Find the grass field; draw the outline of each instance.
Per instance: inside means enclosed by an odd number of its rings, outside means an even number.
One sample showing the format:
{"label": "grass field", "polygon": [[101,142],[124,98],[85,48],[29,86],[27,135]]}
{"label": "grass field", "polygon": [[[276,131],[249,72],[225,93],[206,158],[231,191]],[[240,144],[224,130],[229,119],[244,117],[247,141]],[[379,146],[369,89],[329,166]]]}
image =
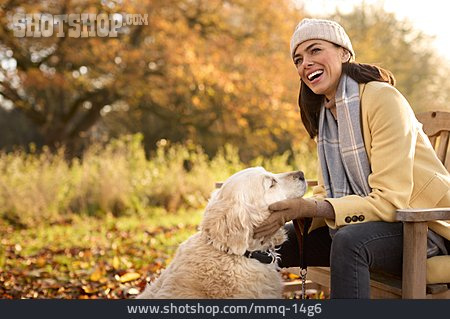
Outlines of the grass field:
{"label": "grass field", "polygon": [[[5,235],[1,238],[0,254],[0,298],[14,299],[23,298],[92,299],[114,299],[133,298],[169,264],[179,244],[196,232],[202,216],[202,210],[181,210],[176,213],[167,213],[163,208],[153,208],[148,216],[139,215],[116,217],[109,215],[101,218],[95,217],[75,217],[71,220],[63,223],[18,230],[0,221],[0,232]],[[297,280],[298,276],[282,271],[283,278],[288,281]],[[283,298],[300,298],[299,292],[285,293]],[[320,292],[309,294],[308,298],[324,298]]]}
{"label": "grass field", "polygon": [[107,145],[92,145],[80,160],[66,161],[63,150],[52,154],[49,150],[27,153],[20,151],[0,154],[0,265],[0,298],[126,298],[134,296],[170,262],[178,245],[196,231],[208,199],[216,181],[222,181],[237,171],[250,166],[262,166],[275,173],[303,169],[308,178],[314,178],[315,164],[310,158],[307,146],[301,144],[294,151],[268,158],[259,157],[246,164],[240,161],[238,150],[227,145],[211,160],[201,149],[187,145],[161,145],[148,159],[142,146],[140,134],[110,141]]}
{"label": "grass field", "polygon": [[121,217],[106,216],[102,218],[86,217],[76,217],[69,222],[20,230],[16,230],[5,224],[0,224],[0,231],[3,235],[1,240],[0,255],[0,298],[127,298],[133,296],[144,287],[149,277],[158,275],[161,269],[169,263],[179,243],[195,232],[201,217],[202,212],[198,210],[179,211],[175,214],[167,213],[164,209],[156,208],[147,216],[140,215]]}

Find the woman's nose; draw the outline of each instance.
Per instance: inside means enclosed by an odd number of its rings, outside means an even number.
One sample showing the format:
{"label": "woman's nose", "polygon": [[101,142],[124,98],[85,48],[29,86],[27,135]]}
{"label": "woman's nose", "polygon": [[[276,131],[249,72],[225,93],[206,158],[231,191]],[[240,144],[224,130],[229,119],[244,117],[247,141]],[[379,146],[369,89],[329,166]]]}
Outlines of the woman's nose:
{"label": "woman's nose", "polygon": [[301,75],[301,72],[306,68],[313,66],[314,62],[305,58],[302,62],[297,65],[297,69],[300,75]]}
{"label": "woman's nose", "polygon": [[313,62],[311,58],[313,57],[309,54],[304,54],[302,57],[302,65],[305,66],[311,65]]}

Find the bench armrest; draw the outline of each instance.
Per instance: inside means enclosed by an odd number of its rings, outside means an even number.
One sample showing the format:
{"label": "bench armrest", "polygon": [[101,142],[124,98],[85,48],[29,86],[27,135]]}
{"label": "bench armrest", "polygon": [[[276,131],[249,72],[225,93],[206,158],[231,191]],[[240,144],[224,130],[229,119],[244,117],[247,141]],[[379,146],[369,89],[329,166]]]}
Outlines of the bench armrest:
{"label": "bench armrest", "polygon": [[316,180],[307,180],[307,184],[309,188],[310,187],[317,186],[318,185],[318,181]]}
{"label": "bench armrest", "polygon": [[397,221],[410,222],[423,222],[435,220],[450,220],[450,207],[446,207],[444,208],[437,208],[427,209],[423,208],[399,209],[397,210],[396,219]]}

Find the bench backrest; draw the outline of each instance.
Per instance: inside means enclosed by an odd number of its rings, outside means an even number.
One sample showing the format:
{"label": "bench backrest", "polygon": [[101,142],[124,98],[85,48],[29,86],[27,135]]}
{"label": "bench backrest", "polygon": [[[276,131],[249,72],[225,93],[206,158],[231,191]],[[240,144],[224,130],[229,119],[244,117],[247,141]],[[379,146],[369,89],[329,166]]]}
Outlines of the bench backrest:
{"label": "bench backrest", "polygon": [[417,119],[423,124],[423,129],[425,133],[429,138],[431,143],[436,151],[438,157],[444,165],[449,172],[450,170],[450,145],[449,141],[450,135],[450,112],[436,111],[438,112],[429,112],[421,113],[417,115]]}

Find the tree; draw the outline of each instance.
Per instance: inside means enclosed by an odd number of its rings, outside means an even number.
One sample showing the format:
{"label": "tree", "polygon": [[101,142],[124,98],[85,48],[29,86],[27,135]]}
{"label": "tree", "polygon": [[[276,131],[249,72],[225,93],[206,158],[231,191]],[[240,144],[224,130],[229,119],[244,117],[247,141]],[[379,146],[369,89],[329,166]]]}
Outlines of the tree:
{"label": "tree", "polygon": [[[146,141],[151,147],[161,138],[182,141],[188,139],[202,145],[211,153],[227,141],[241,146],[247,156],[263,153],[267,154],[288,147],[291,134],[298,123],[298,113],[291,103],[295,98],[296,90],[289,90],[295,72],[289,62],[288,45],[290,35],[299,17],[288,1],[267,0],[256,3],[252,1],[202,0],[149,0],[131,4],[115,1],[43,1],[38,3],[10,0],[2,5],[0,36],[0,50],[4,61],[11,61],[10,66],[0,70],[0,93],[4,102],[9,101],[37,127],[45,144],[52,146],[63,145],[75,148],[88,136],[98,135],[106,129],[106,133],[140,130],[146,132]],[[32,38],[17,38],[13,36],[11,20],[15,12],[37,12],[60,14],[75,12],[106,13],[122,12],[148,14],[149,26],[129,26],[121,28],[119,38],[103,38],[97,37],[77,39],[68,37]]]}
{"label": "tree", "polygon": [[[147,150],[154,149],[158,140],[165,139],[175,142],[190,142],[200,145],[212,156],[225,142],[238,146],[243,159],[283,152],[299,143],[308,143],[309,139],[301,124],[297,104],[299,79],[289,54],[289,41],[296,24],[305,16],[302,9],[295,8],[290,0],[265,0],[257,1],[235,0],[153,0],[133,1],[97,0],[67,1],[45,0],[40,2],[8,0],[0,6],[0,107],[15,110],[10,119],[19,123],[17,131],[27,125],[34,126],[17,143],[30,142],[30,132],[38,132],[33,140],[54,147],[64,145],[73,154],[80,154],[89,141],[132,132],[143,132]],[[347,14],[336,13],[333,17],[342,23],[350,35],[360,62],[375,63],[392,70],[398,80],[398,87],[416,110],[444,108],[449,96],[443,88],[450,86],[443,66],[437,64],[436,55],[429,48],[429,38],[381,8],[362,6]],[[147,25],[129,25],[120,27],[118,37],[91,37],[83,38],[63,37],[19,38],[14,36],[13,26],[14,13],[44,12],[54,14],[77,13],[148,14]],[[0,147],[5,147],[5,134],[0,133]],[[63,24],[66,35],[70,26]]]}
{"label": "tree", "polygon": [[431,45],[433,38],[416,29],[406,20],[398,20],[393,13],[386,12],[380,5],[367,5],[363,4],[354,8],[352,12],[345,14],[337,12],[331,17],[341,23],[347,31],[354,47],[356,54],[357,62],[373,63],[392,71],[397,80],[397,87],[408,100],[415,111],[420,112],[428,110],[435,110],[450,109],[448,102],[449,92],[443,88],[449,87],[448,68]]}
{"label": "tree", "polygon": [[64,145],[70,149],[75,150],[81,146],[80,142],[86,138],[102,116],[117,108],[125,107],[136,108],[132,103],[126,103],[130,96],[138,95],[142,86],[134,86],[136,82],[160,76],[159,72],[147,67],[149,58],[146,53],[152,30],[151,19],[149,25],[130,25],[122,27],[118,37],[98,37],[76,38],[68,36],[68,25],[64,24],[65,37],[57,37],[55,31],[52,37],[29,37],[19,38],[14,36],[12,21],[15,13],[43,12],[53,14],[82,13],[102,13],[113,14],[122,11],[129,14],[144,12],[152,12],[152,7],[159,4],[154,1],[143,1],[131,4],[113,1],[44,1],[37,3],[30,1],[10,1],[2,4],[2,14],[0,18],[0,51],[2,55],[2,66],[0,78],[0,92],[4,100],[11,101],[14,108],[26,116],[38,129],[45,144],[53,147]]}
{"label": "tree", "polygon": [[[152,65],[163,73],[164,77],[153,81],[150,89],[134,102],[141,106],[142,112],[133,114],[126,130],[139,126],[151,140],[153,146],[158,139],[165,138],[174,141],[190,140],[203,146],[211,155],[224,143],[232,143],[240,147],[242,156],[249,158],[256,155],[286,150],[295,136],[307,136],[304,132],[298,130],[299,116],[295,104],[298,82],[297,76],[289,56],[289,42],[290,36],[300,15],[290,6],[288,1],[259,1],[255,7],[255,1],[179,1],[177,6],[172,6],[158,14],[159,19],[165,22],[155,35],[155,43],[164,43],[165,55]],[[115,125],[120,118],[119,114],[115,117],[105,118],[109,125]]]}

